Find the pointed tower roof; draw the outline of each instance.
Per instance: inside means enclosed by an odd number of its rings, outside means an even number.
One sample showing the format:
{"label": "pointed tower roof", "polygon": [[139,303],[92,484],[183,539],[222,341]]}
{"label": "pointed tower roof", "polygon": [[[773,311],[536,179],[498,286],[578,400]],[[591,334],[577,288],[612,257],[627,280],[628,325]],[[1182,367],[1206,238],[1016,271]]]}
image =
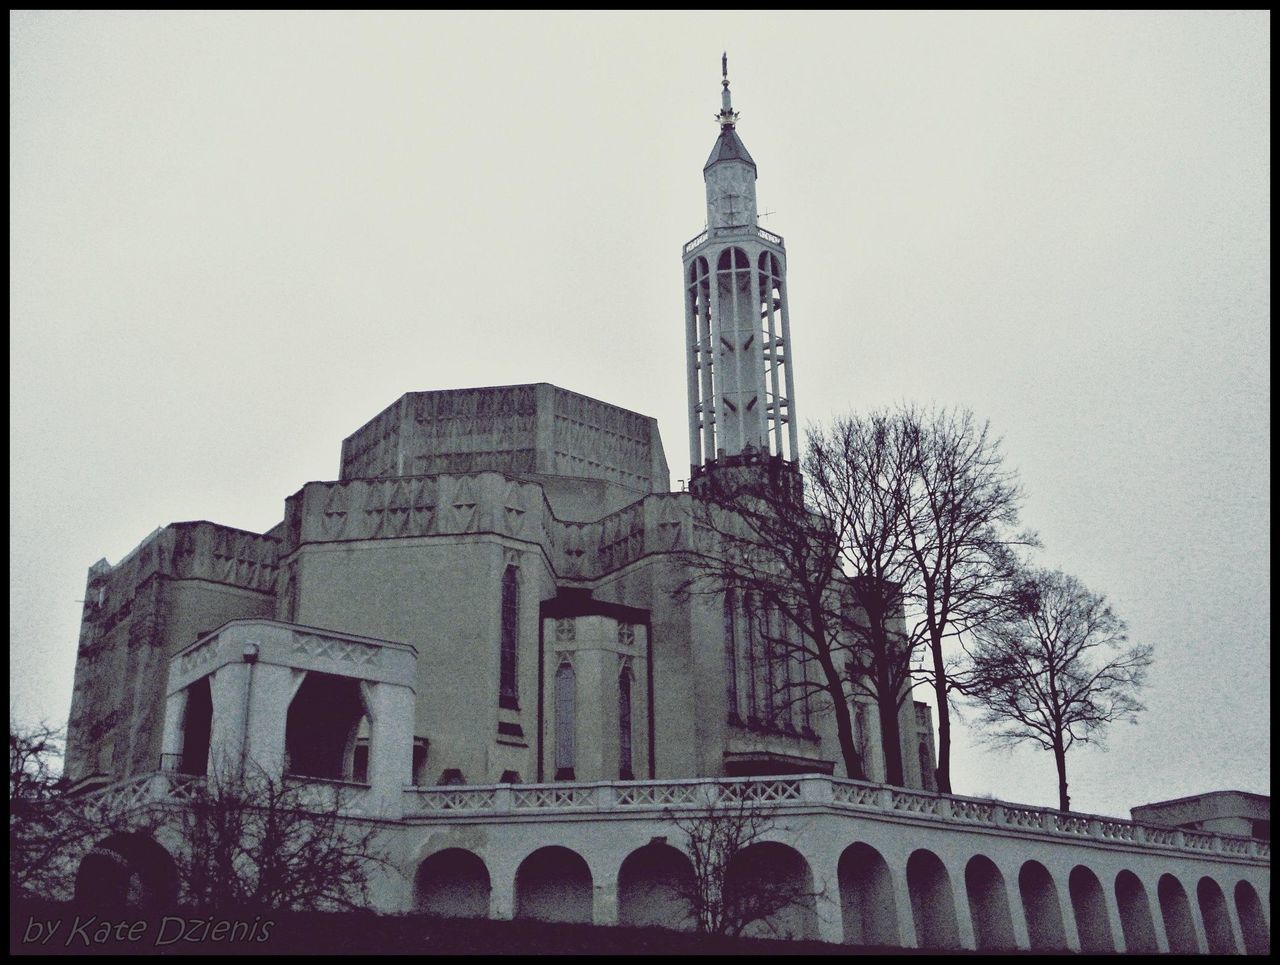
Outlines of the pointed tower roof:
{"label": "pointed tower roof", "polygon": [[735,130],[738,113],[732,109],[727,72],[727,52],[722,55],[722,109],[716,117],[721,126],[721,131],[704,167],[704,171],[712,165],[722,161],[743,161],[755,168],[755,162]]}

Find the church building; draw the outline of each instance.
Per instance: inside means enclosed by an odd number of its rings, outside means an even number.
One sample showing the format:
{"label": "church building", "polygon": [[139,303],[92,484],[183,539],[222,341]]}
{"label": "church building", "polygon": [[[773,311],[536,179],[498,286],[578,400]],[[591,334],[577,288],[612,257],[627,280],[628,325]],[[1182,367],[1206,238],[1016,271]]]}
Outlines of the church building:
{"label": "church building", "polygon": [[[816,669],[771,651],[743,594],[683,596],[675,591],[691,577],[685,561],[699,484],[716,467],[771,464],[797,476],[798,442],[783,238],[757,226],[756,164],[738,133],[725,70],[718,134],[705,165],[706,227],[682,248],[691,492],[672,492],[666,455],[655,419],[547,383],[406,393],[343,440],[338,480],[308,483],[286,498],[282,523],[260,535],[200,520],[163,526],[114,567],[101,560],[89,572],[70,725],[67,773],[77,781],[110,781],[162,768],[200,773],[247,738],[254,760],[277,760],[287,773],[362,783],[376,759],[412,786],[823,773],[846,777],[824,694],[785,700]],[[904,700],[900,726],[906,786],[933,787],[933,739],[929,707]],[[391,736],[371,705],[374,679],[361,670],[389,660],[382,648],[394,648],[407,667],[393,699],[408,714]],[[242,653],[206,653],[234,622],[247,620],[293,640],[282,650],[261,647],[252,667]],[[871,780],[885,774],[876,712],[854,705],[855,738]],[[340,653],[341,674],[322,659]]]}
{"label": "church building", "polygon": [[[819,672],[751,596],[734,588],[688,593],[700,513],[725,480],[752,474],[799,485],[796,397],[784,238],[757,225],[756,164],[738,132],[725,67],[716,137],[704,167],[706,226],[681,248],[688,408],[689,491],[672,492],[666,452],[655,419],[548,383],[406,392],[342,440],[338,479],[307,482],[284,500],[281,522],[261,534],[199,520],[160,527],[115,566],[103,560],[89,568],[64,769],[89,802],[185,815],[197,790],[257,769],[376,835],[383,854],[368,896],[378,912],[693,928],[683,887],[696,874],[678,818],[706,820],[709,805],[727,802],[768,817],[759,835],[727,864],[725,895],[769,881],[796,899],[752,924],[753,934],[882,947],[991,950],[1265,953],[1269,947],[1269,799],[1220,794],[1144,805],[1132,821],[936,792],[931,710],[904,693],[897,716],[903,781],[888,785],[878,709],[850,697],[853,737],[865,774],[846,773],[828,692],[800,686]],[[189,834],[171,830],[105,836],[79,864],[76,890],[179,897],[176,856],[191,852]]]}

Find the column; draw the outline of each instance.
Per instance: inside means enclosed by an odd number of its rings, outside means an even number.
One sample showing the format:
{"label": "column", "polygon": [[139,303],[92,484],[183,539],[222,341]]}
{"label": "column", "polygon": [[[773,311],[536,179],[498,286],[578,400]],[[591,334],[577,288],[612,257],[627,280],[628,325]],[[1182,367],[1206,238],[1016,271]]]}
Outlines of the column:
{"label": "column", "polygon": [[[698,373],[697,368],[700,353],[695,312],[696,306],[696,295],[699,285],[697,280],[696,257],[685,266],[684,289],[686,321],[687,383],[687,390],[689,409],[689,447],[691,468],[699,463],[700,447],[699,422]],[[693,282],[689,279],[690,272],[692,268]]]}
{"label": "column", "polygon": [[1005,882],[1014,940],[1017,948],[1021,950],[1030,950],[1029,930],[1018,877],[1019,867],[1014,866],[1010,875],[1010,869],[1003,867],[999,869]]}
{"label": "column", "polygon": [[615,874],[594,880],[593,887],[593,901],[592,920],[595,925],[616,925],[618,921],[617,892],[617,878]]}
{"label": "column", "polygon": [[819,940],[840,944],[844,939],[842,912],[842,900],[838,872],[838,850],[828,858],[828,852],[824,849],[820,857],[805,856],[814,878],[814,889],[817,893],[816,904],[818,935]]}
{"label": "column", "polygon": [[369,686],[371,729],[369,760],[369,780],[373,797],[371,811],[389,819],[403,816],[403,789],[410,779],[412,764],[414,709],[414,693],[409,687],[380,681]]}
{"label": "column", "polygon": [[168,696],[166,702],[161,751],[162,755],[162,768],[165,755],[181,755],[184,745],[184,719],[187,701],[187,691],[185,688]]}
{"label": "column", "polygon": [[270,779],[279,780],[283,775],[285,760],[285,745],[288,710],[293,697],[305,676],[305,672],[278,665],[257,663],[244,665],[250,669],[248,716],[245,727],[247,736],[246,759],[251,772],[258,769]]}
{"label": "column", "polygon": [[916,931],[909,887],[906,872],[906,861],[904,856],[899,867],[890,869],[900,938],[902,947],[909,948],[920,947]]}
{"label": "column", "polygon": [[1124,954],[1127,950],[1127,944],[1124,934],[1122,920],[1114,885],[1115,875],[1111,873],[1110,878],[1112,883],[1109,888],[1105,880],[1101,882],[1102,889],[1105,899],[1106,913],[1116,952]]}
{"label": "column", "polygon": [[246,698],[250,664],[241,662],[224,665],[210,676],[212,716],[208,775],[213,780],[238,780],[241,776],[245,746]]}

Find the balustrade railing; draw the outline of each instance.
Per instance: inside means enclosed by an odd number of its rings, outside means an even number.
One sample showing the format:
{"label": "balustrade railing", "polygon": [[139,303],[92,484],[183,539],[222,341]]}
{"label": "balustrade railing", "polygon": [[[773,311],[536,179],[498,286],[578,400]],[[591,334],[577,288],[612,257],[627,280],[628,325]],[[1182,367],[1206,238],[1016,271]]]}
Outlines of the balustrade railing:
{"label": "balustrade railing", "polygon": [[[682,249],[682,254],[686,255],[706,242],[712,237],[740,235],[749,230],[749,226],[732,226],[713,229],[705,229],[685,244]],[[755,230],[756,237],[780,247],[785,247],[783,237],[758,226]]]}
{"label": "balustrade railing", "polygon": [[[404,788],[406,815],[433,818],[557,812],[604,812],[707,808],[719,804],[753,803],[769,809],[831,807],[941,823],[1013,831],[1258,860],[1270,860],[1270,842],[1139,823],[1120,819],[1011,804],[992,799],[976,799],[817,775],[792,777],[696,779],[665,781],[488,785]],[[83,795],[85,806],[111,811],[132,809],[158,803],[183,803],[205,786],[205,777],[154,771]],[[299,789],[302,806],[328,810],[336,805],[344,814],[365,815],[372,790],[367,784],[288,778]]]}

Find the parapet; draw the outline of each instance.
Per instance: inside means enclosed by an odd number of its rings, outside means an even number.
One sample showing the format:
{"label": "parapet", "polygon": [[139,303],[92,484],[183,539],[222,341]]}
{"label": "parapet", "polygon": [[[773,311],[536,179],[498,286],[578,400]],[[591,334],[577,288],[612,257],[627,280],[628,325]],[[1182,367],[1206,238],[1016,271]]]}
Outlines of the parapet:
{"label": "parapet", "polygon": [[670,476],[655,419],[544,383],[407,393],[343,442],[340,480],[499,471],[507,475],[573,477],[607,481],[641,495],[670,490]]}

